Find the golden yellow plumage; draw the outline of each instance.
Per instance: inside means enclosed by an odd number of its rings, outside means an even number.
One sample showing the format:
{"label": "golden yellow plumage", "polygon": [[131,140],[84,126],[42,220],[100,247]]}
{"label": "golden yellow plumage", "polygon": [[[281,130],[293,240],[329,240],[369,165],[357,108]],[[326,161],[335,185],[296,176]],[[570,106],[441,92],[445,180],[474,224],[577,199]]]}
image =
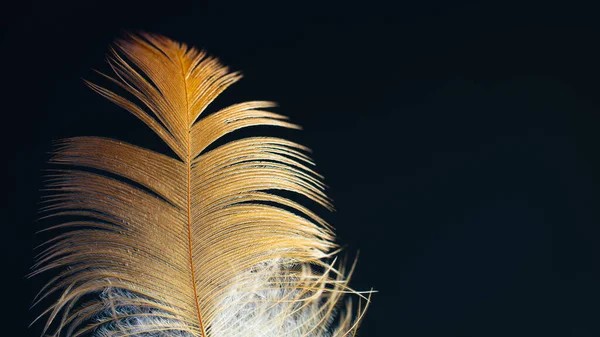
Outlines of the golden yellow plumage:
{"label": "golden yellow plumage", "polygon": [[[109,59],[115,77],[107,77],[135,98],[139,104],[89,82],[91,88],[132,113],[154,131],[177,154],[175,158],[114,140],[96,137],[81,137],[64,140],[50,162],[68,166],[49,183],[55,194],[46,210],[53,215],[75,216],[80,218],[54,227],[70,229],[55,238],[39,258],[33,275],[50,269],[67,267],[42,290],[42,298],[58,291],[59,299],[41,315],[48,315],[45,332],[55,323],[57,335],[77,336],[92,332],[99,336],[200,336],[204,337],[299,336],[341,336],[354,333],[365,307],[352,309],[350,302],[338,315],[340,298],[348,292],[368,301],[365,296],[347,287],[348,277],[342,268],[334,267],[334,233],[329,225],[302,205],[269,191],[282,190],[298,193],[328,208],[332,205],[324,193],[321,177],[310,168],[312,164],[304,147],[278,138],[254,137],[233,141],[209,151],[207,147],[226,134],[247,126],[266,125],[295,128],[284,116],[263,110],[275,106],[273,102],[255,101],[236,104],[201,118],[207,107],[222,91],[241,78],[204,53],[161,36],[143,34],[118,41]],[[82,304],[84,296],[99,293],[96,300]]]}

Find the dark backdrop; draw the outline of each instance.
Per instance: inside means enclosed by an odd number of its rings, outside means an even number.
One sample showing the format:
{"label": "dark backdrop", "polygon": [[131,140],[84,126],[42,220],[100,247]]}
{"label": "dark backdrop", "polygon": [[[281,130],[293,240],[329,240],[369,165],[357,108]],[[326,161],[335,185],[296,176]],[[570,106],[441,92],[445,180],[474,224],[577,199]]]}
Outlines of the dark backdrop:
{"label": "dark backdrop", "polygon": [[44,275],[28,281],[24,276],[32,262],[32,247],[41,241],[32,233],[45,225],[35,221],[42,184],[41,175],[54,139],[79,135],[110,136],[162,151],[165,146],[135,118],[86,89],[80,78],[97,79],[91,69],[108,70],[103,58],[109,44],[127,30],[157,32],[205,49],[246,76],[214,104],[222,106],[244,100],[265,99],[279,101],[282,111],[306,130],[283,134],[312,148],[319,171],[324,174],[338,211],[324,216],[338,228],[339,240],[350,253],[360,250],[360,259],[352,284],[357,289],[378,289],[359,336],[600,336],[599,233],[600,152],[598,148],[600,120],[598,21],[595,9],[572,2],[505,1],[398,1],[392,5],[372,1],[327,3],[287,2],[268,4],[189,1],[133,2],[80,1],[70,4],[51,1],[25,1],[2,5],[2,128],[5,176],[2,229],[3,264],[5,328],[14,329],[11,336],[39,336],[41,324],[25,327],[41,309],[27,310],[33,296],[46,279]]}

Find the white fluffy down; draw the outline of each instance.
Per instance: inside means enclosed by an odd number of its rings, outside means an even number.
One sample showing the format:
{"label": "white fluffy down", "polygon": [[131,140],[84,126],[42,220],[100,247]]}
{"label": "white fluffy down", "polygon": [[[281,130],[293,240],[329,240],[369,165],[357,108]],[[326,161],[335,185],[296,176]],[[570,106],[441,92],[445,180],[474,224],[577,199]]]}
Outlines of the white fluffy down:
{"label": "white fluffy down", "polygon": [[[333,315],[327,313],[324,306],[328,305],[322,297],[322,292],[313,289],[307,290],[305,286],[313,280],[317,279],[320,275],[311,275],[280,261],[272,261],[258,266],[245,272],[233,281],[220,305],[223,309],[206,330],[210,337],[326,337],[331,336],[329,329]],[[134,298],[133,294],[117,289],[107,289],[102,295],[106,310],[98,319],[107,323],[100,326],[95,333],[94,337],[198,337],[184,331],[182,323],[173,318],[160,318],[161,310],[119,305],[119,299]]]}

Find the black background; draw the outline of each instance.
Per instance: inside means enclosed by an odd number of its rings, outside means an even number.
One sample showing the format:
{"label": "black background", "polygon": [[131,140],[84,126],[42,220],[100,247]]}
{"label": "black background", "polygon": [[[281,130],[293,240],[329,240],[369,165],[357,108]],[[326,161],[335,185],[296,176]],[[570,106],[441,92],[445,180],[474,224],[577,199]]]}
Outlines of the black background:
{"label": "black background", "polygon": [[246,77],[215,102],[215,108],[245,100],[266,99],[279,102],[281,111],[306,130],[282,134],[313,149],[319,171],[324,174],[338,212],[324,215],[338,230],[340,241],[350,253],[360,250],[360,259],[352,284],[357,289],[378,289],[359,336],[600,336],[599,212],[600,154],[598,148],[600,120],[598,21],[595,8],[573,2],[531,1],[400,1],[390,5],[367,0],[356,4],[345,2],[212,3],[176,1],[146,2],[22,2],[2,7],[2,128],[5,175],[2,230],[4,301],[7,335],[40,335],[41,324],[26,328],[41,308],[28,309],[34,294],[47,278],[25,279],[32,261],[32,247],[41,242],[33,233],[45,225],[35,221],[42,194],[42,174],[53,140],[76,135],[110,136],[161,151],[166,147],[136,119],[87,89],[80,78],[98,79],[90,69],[109,71],[103,57],[113,39],[129,30],[154,32],[206,49],[234,69],[242,71]]}

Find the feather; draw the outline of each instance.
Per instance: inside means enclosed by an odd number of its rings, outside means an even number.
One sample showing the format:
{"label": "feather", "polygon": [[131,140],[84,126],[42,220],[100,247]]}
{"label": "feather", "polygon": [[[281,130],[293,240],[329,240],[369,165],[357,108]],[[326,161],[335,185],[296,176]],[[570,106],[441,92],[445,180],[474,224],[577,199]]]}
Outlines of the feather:
{"label": "feather", "polygon": [[[354,334],[369,302],[370,292],[358,292],[348,287],[349,272],[335,258],[337,251],[332,227],[306,207],[273,191],[292,192],[305,197],[328,209],[333,209],[320,177],[313,169],[307,148],[286,140],[270,137],[253,137],[236,140],[210,149],[210,145],[225,135],[242,128],[260,125],[299,128],[281,115],[264,110],[276,106],[273,102],[253,101],[233,105],[206,116],[207,107],[221,93],[242,77],[203,52],[161,36],[142,33],[117,40],[108,60],[114,75],[103,75],[131,98],[127,98],[101,86],[86,81],[93,90],[136,116],[160,137],[174,153],[173,157],[115,140],[97,137],[77,137],[61,141],[50,162],[65,167],[51,177],[47,187],[53,192],[44,210],[49,217],[60,216],[73,219],[50,228],[59,232],[39,255],[32,276],[55,268],[60,271],[42,290],[36,299],[36,304],[53,294],[59,298],[38,317],[48,316],[43,331],[58,336],[128,336],[273,337],[327,336],[338,337]],[[352,297],[358,298],[359,305],[353,308]]]}

